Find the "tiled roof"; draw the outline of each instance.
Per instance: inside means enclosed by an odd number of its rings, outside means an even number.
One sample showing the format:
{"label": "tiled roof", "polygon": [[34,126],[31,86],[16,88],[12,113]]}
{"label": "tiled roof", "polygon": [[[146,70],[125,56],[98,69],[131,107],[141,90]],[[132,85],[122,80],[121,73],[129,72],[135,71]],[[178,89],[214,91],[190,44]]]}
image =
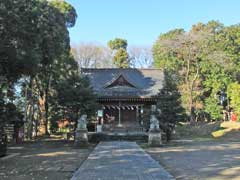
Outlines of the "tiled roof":
{"label": "tiled roof", "polygon": [[[90,69],[84,68],[81,70],[82,74],[86,75],[90,80],[91,85],[94,91],[101,97],[143,97],[145,98],[154,96],[158,94],[163,85],[164,78],[163,71],[158,69],[144,69],[126,68],[128,69],[120,68],[116,68],[94,69]],[[119,76],[123,76],[125,80],[126,80],[131,84],[135,87],[125,86],[117,86],[109,88],[108,86],[116,80]]]}

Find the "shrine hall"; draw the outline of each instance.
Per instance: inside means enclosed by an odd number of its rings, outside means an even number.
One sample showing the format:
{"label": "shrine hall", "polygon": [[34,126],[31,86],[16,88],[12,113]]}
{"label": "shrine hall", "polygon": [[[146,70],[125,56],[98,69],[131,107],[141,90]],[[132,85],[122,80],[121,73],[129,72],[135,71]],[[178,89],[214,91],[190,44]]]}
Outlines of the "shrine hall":
{"label": "shrine hall", "polygon": [[156,69],[117,68],[92,69],[85,68],[81,69],[81,73],[89,78],[91,86],[96,94],[98,95],[97,102],[101,105],[101,109],[99,111],[101,115],[103,120],[102,124],[105,131],[112,131],[117,128],[120,128],[128,130],[132,130],[147,129],[149,124],[149,120],[151,105],[155,105],[157,103],[157,99],[159,92],[163,85],[164,78],[164,74],[162,70]]}

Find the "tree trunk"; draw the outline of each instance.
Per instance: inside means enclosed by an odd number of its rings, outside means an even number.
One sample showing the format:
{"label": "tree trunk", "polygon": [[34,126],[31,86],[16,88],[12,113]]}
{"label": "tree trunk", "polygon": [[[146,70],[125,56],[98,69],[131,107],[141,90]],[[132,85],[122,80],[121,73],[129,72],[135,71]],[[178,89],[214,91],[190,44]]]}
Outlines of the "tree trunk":
{"label": "tree trunk", "polygon": [[38,102],[39,108],[40,122],[40,126],[39,131],[40,135],[49,135],[48,128],[48,123],[49,103],[49,98],[50,76],[46,83],[46,86],[43,88],[41,88],[39,83],[37,83],[37,84],[39,91],[39,104]]}
{"label": "tree trunk", "polygon": [[29,94],[30,100],[30,107],[29,112],[30,110],[29,115],[29,139],[32,139],[33,127],[33,110],[34,106],[33,91],[33,77],[31,77],[30,80],[30,96]]}
{"label": "tree trunk", "polygon": [[48,91],[49,91],[48,86],[45,90],[45,104],[44,102],[45,108],[45,135],[49,135],[48,129],[48,125],[49,119],[48,121],[49,111],[49,103],[48,105],[49,101],[48,103],[49,98],[48,100],[49,96]]}
{"label": "tree trunk", "polygon": [[199,74],[199,65],[197,61],[197,67],[196,72],[194,76],[192,81],[189,83],[191,83],[190,86],[190,109],[191,107],[190,115],[190,119],[191,123],[192,123],[196,122],[195,113],[195,109],[193,105],[193,94],[195,83]]}
{"label": "tree trunk", "polygon": [[45,116],[46,118],[45,113],[45,96],[41,91],[41,94],[38,101],[39,111],[39,115],[40,119],[39,124],[40,128],[39,126],[39,135],[44,135],[46,132],[46,124],[45,126],[46,121]]}

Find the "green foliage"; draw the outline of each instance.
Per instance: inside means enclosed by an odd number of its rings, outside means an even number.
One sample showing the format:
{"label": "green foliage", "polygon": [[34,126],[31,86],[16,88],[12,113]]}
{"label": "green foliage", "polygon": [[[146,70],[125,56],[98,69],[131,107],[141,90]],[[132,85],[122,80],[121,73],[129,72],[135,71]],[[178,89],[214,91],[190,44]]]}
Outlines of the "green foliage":
{"label": "green foliage", "polygon": [[121,48],[126,50],[128,45],[127,40],[119,38],[115,38],[114,40],[110,40],[108,43],[109,48],[113,50],[116,50],[121,49]]}
{"label": "green foliage", "polygon": [[[64,1],[30,0],[4,0],[0,2],[0,37],[1,41],[0,48],[0,81],[0,101],[3,106],[0,111],[1,115],[7,110],[7,102],[14,100],[14,84],[23,77],[30,80],[26,84],[25,91],[29,91],[31,95],[23,98],[28,98],[25,101],[31,105],[30,109],[34,109],[34,103],[39,106],[42,104],[35,101],[34,99],[40,99],[45,108],[39,107],[42,111],[40,117],[41,118],[45,117],[46,122],[45,124],[47,127],[48,116],[51,109],[49,102],[52,96],[53,92],[51,85],[61,80],[61,76],[67,71],[72,72],[73,65],[69,66],[68,60],[70,59],[70,46],[68,28],[74,26],[77,15],[74,8],[69,4]],[[29,117],[34,113],[29,113]],[[24,110],[27,111],[27,105]],[[10,118],[5,118],[6,120],[10,120]]]}
{"label": "green foliage", "polygon": [[161,34],[158,39],[154,44],[153,46],[153,50],[154,66],[158,68],[171,70],[175,70],[178,69],[182,62],[180,61],[179,60],[177,56],[177,52],[173,50],[169,47],[165,45],[165,43],[169,43],[169,41],[176,40],[178,36],[183,34],[185,33],[183,29],[174,29],[176,30],[172,30],[164,34]]}
{"label": "green foliage", "polygon": [[38,68],[49,63],[52,63],[53,59],[62,55],[62,53],[69,52],[69,37],[66,24],[73,26],[76,18],[75,9],[64,1],[58,1],[58,3],[51,1],[51,5],[45,0],[2,0],[0,6],[0,20],[1,28],[0,35],[1,39],[0,50],[0,55],[1,59],[0,66],[0,75],[9,82],[14,82],[19,79],[23,75],[35,74],[38,70]]}
{"label": "green foliage", "polygon": [[204,110],[208,113],[209,113],[210,116],[212,120],[221,120],[223,116],[221,113],[222,113],[223,107],[219,105],[219,99],[215,96],[216,97],[211,96],[207,98],[206,97]]}
{"label": "green foliage", "polygon": [[94,115],[96,111],[97,106],[96,103],[96,96],[93,92],[93,91],[90,87],[89,80],[83,77],[80,77],[79,74],[74,74],[56,84],[56,89],[57,93],[55,99],[56,106],[58,110],[58,116],[62,117],[61,118],[61,119],[66,118],[69,120],[76,121],[80,116],[80,115],[85,113],[89,116]]}
{"label": "green foliage", "polygon": [[127,45],[128,45],[126,40],[118,38],[117,38],[113,40],[110,40],[108,43],[109,48],[116,51],[115,52],[113,59],[113,65],[114,63],[117,67],[122,68],[128,68],[130,64],[129,60],[129,56],[126,49],[127,49]]}
{"label": "green foliage", "polygon": [[181,29],[176,29],[160,35],[153,47],[153,54],[155,67],[172,71],[178,76],[178,88],[181,94],[183,106],[186,107],[187,111],[191,118],[197,116],[197,112],[205,111],[207,113],[214,119],[222,119],[222,107],[218,106],[220,100],[216,97],[218,92],[227,90],[230,83],[236,81],[240,82],[239,49],[239,36],[240,38],[239,29],[239,25],[227,27],[217,21],[210,21],[206,24],[198,23],[192,26],[191,30],[188,33]]}
{"label": "green foliage", "polygon": [[161,122],[166,123],[170,123],[175,124],[179,121],[184,119],[184,110],[181,105],[181,96],[177,88],[176,81],[172,74],[169,74],[171,73],[165,71],[165,75],[164,84],[163,88],[161,89],[159,94],[157,106],[160,110],[161,112],[159,118]]}
{"label": "green foliage", "polygon": [[72,27],[74,26],[76,21],[77,15],[76,11],[73,6],[72,6],[68,3],[63,0],[52,0],[51,2],[50,0],[50,5],[51,5],[59,10],[64,16],[67,28],[68,27]]}
{"label": "green foliage", "polygon": [[37,31],[37,27],[38,17],[37,13],[35,13],[39,11],[39,3],[32,0],[22,0],[24,1],[16,0],[4,0],[0,2],[0,23],[1,27],[0,36],[1,41],[0,48],[0,55],[1,59],[0,64],[0,76],[4,78],[7,82],[15,82],[21,75],[33,73],[37,65],[38,61],[38,41],[40,38]]}
{"label": "green foliage", "polygon": [[121,48],[122,49],[117,50],[117,51],[114,56],[113,59],[115,65],[120,68],[127,68],[129,67],[128,54],[126,50]]}
{"label": "green foliage", "polygon": [[197,100],[200,93],[195,91],[200,82],[199,77],[199,73],[200,69],[199,65],[200,61],[200,55],[203,51],[201,47],[201,41],[205,41],[205,37],[202,36],[200,32],[196,31],[185,32],[177,29],[178,30],[171,31],[165,34],[160,36],[158,40],[155,44],[153,49],[153,53],[155,58],[155,66],[166,70],[171,71],[175,70],[179,76],[179,80],[180,90],[182,94],[183,102],[187,102],[184,105],[190,117],[191,121],[193,121],[194,115],[193,109],[196,109]]}
{"label": "green foliage", "polygon": [[[23,75],[35,74],[39,69],[45,65],[53,62],[53,59],[60,57],[64,53],[69,52],[69,35],[65,24],[69,23],[73,25],[75,21],[70,18],[67,18],[67,14],[73,18],[74,13],[70,13],[70,10],[74,11],[73,7],[72,7],[63,1],[54,4],[51,0],[52,5],[58,5],[60,6],[50,6],[46,0],[2,0],[0,6],[0,20],[1,28],[0,35],[1,39],[0,50],[0,55],[1,59],[0,66],[0,76],[8,82],[14,82],[19,79]],[[59,10],[55,7],[61,8]],[[63,4],[63,6],[59,5]]]}
{"label": "green foliage", "polygon": [[[225,72],[223,68],[216,64],[214,64],[206,63],[202,65],[202,73],[204,73],[205,77],[204,76],[205,80],[203,82],[204,88],[204,92],[205,96],[203,97],[204,99],[204,107],[203,109],[209,114],[213,121],[214,120],[221,120],[223,116],[222,113],[223,108],[219,103],[219,97],[218,93],[221,91],[225,91],[228,85],[231,81],[231,79],[229,75]],[[206,67],[206,71],[204,70]]]}
{"label": "green foliage", "polygon": [[12,107],[14,106],[13,102],[14,98],[14,83],[24,75],[28,76],[35,73],[37,69],[39,61],[39,44],[38,42],[40,39],[38,26],[39,20],[40,3],[38,1],[30,0],[4,0],[0,2],[0,37],[1,41],[0,46],[0,101],[1,105],[0,112],[1,125],[16,118],[10,115],[15,113],[9,113],[9,101]]}
{"label": "green foliage", "polygon": [[228,91],[227,92],[230,99],[230,105],[233,109],[236,114],[238,115],[238,120],[240,117],[240,84],[236,82],[235,83],[231,83],[228,88]]}
{"label": "green foliage", "polygon": [[158,120],[159,118],[161,128],[167,133],[167,139],[170,140],[171,133],[175,124],[181,120],[184,120],[186,116],[185,115],[185,111],[183,107],[181,105],[181,96],[177,88],[176,84],[176,80],[172,74],[166,71],[165,70],[165,74],[164,85],[159,94],[157,104],[157,109],[161,109],[159,114],[157,114]]}
{"label": "green foliage", "polygon": [[228,58],[227,57],[227,61],[223,62],[225,67],[227,68],[227,70],[231,72],[233,78],[239,82],[240,82],[240,39],[240,25],[238,24],[239,25],[235,25],[227,27],[224,28],[221,33],[220,32],[216,38],[218,42],[218,46],[222,49]]}

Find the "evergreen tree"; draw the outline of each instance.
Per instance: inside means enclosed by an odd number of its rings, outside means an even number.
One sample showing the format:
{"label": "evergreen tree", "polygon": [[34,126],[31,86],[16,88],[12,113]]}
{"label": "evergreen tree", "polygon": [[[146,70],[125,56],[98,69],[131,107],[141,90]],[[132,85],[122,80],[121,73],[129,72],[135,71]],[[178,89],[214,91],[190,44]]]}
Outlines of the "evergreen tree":
{"label": "evergreen tree", "polygon": [[157,104],[157,110],[158,108],[157,116],[160,122],[160,128],[166,133],[168,142],[171,138],[171,135],[175,125],[178,121],[183,120],[185,117],[185,113],[184,109],[181,105],[181,96],[177,88],[176,81],[174,77],[170,73],[165,71],[164,76],[164,85],[162,89],[160,91]]}
{"label": "evergreen tree", "polygon": [[79,75],[79,72],[74,72],[76,73],[72,74],[54,85],[54,88],[56,92],[52,102],[51,102],[53,109],[52,108],[52,113],[51,124],[54,124],[54,122],[60,119],[68,119],[68,120],[76,123],[78,118],[83,114],[87,114],[89,118],[90,117],[95,114],[97,108],[96,97],[96,96],[90,86],[90,83],[88,79],[84,77]]}
{"label": "evergreen tree", "polygon": [[128,68],[130,65],[128,52],[127,54],[127,40],[118,38],[113,39],[115,40],[110,40],[108,43],[109,48],[114,51],[113,64],[120,68]]}
{"label": "evergreen tree", "polygon": [[[49,111],[49,100],[51,97],[51,84],[58,80],[55,75],[58,70],[58,64],[66,64],[63,59],[68,60],[70,48],[69,33],[67,28],[74,26],[77,15],[75,9],[65,1],[51,0],[53,1],[41,0],[2,0],[0,3],[0,37],[1,41],[0,46],[0,124],[4,124],[4,122],[11,119],[6,116],[9,108],[8,104],[14,102],[15,85],[21,78],[30,79],[24,84],[27,84],[25,91],[26,92],[30,91],[30,93],[25,93],[24,98],[28,100],[33,108],[34,107],[34,103],[32,95],[36,88],[37,89],[39,102],[37,105],[41,111],[42,109],[40,117],[45,127],[44,133],[47,134],[48,119]],[[27,112],[27,104],[25,110],[25,119]],[[26,98],[25,94],[30,94],[30,96]]]}

